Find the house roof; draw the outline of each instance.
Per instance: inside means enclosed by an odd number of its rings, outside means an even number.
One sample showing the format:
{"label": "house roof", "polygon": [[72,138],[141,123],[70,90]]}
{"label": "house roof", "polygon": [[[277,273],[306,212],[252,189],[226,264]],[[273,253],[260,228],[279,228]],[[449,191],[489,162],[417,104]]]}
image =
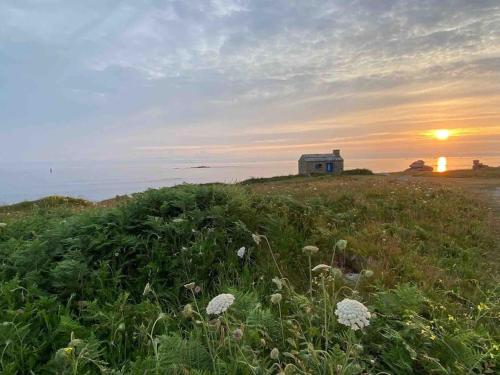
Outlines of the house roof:
{"label": "house roof", "polygon": [[300,159],[300,160],[304,161],[319,162],[342,161],[345,160],[340,156],[338,156],[332,153],[328,153],[330,154],[303,154]]}

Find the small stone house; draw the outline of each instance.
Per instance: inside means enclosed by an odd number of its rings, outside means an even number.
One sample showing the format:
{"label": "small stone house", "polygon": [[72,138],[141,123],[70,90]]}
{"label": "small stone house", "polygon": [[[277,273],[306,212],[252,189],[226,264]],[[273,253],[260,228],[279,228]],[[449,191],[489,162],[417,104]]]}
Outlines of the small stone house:
{"label": "small stone house", "polygon": [[332,154],[305,154],[301,156],[298,162],[299,175],[326,174],[339,175],[343,173],[344,167],[344,159],[340,155],[340,150],[333,150]]}

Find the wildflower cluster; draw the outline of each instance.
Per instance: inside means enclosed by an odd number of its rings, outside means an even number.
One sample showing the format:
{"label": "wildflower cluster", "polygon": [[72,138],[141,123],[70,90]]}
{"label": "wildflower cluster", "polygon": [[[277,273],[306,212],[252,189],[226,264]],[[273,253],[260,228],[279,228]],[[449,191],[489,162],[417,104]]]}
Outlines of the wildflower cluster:
{"label": "wildflower cluster", "polygon": [[353,330],[358,330],[365,327],[369,325],[369,320],[371,315],[366,306],[358,301],[346,298],[338,303],[335,312],[338,318],[338,322],[349,327]]}
{"label": "wildflower cluster", "polygon": [[220,294],[211,300],[206,308],[207,314],[212,315],[218,315],[224,312],[234,303],[235,297],[231,294]]}

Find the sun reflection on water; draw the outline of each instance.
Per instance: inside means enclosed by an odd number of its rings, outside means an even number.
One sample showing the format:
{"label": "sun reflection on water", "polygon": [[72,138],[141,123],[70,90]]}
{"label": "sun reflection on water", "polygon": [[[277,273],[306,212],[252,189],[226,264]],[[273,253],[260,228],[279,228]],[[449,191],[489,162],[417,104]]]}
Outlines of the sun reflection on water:
{"label": "sun reflection on water", "polygon": [[437,167],[437,172],[446,172],[447,170],[447,158],[445,157],[440,157],[438,158]]}

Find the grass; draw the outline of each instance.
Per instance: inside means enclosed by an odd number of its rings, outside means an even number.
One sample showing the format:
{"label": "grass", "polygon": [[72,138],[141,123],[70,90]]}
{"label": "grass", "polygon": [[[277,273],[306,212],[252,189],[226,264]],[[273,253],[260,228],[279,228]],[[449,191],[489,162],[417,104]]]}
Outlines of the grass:
{"label": "grass", "polygon": [[470,169],[456,170],[451,170],[443,172],[421,172],[409,171],[393,173],[395,175],[411,175],[415,176],[436,177],[459,178],[500,178],[500,167],[488,167],[480,169],[474,170]]}
{"label": "grass", "polygon": [[[416,374],[429,373],[458,374],[495,373],[499,365],[498,237],[491,210],[466,192],[420,180],[377,176],[353,176],[337,178],[280,178],[237,185],[188,185],[155,190],[98,205],[57,199],[44,204],[1,207],[0,220],[8,224],[0,228],[0,307],[3,322],[0,326],[0,373],[5,374],[189,374],[352,374],[371,373]],[[355,299],[367,306],[371,313],[370,325],[356,332],[340,323],[335,313],[336,304],[345,298]],[[223,314],[207,316],[205,309],[212,297],[229,292],[236,300]],[[333,266],[324,273],[311,273],[308,264]],[[301,249],[308,244],[320,249],[309,257]],[[242,259],[235,254],[243,246],[246,250]]]}

